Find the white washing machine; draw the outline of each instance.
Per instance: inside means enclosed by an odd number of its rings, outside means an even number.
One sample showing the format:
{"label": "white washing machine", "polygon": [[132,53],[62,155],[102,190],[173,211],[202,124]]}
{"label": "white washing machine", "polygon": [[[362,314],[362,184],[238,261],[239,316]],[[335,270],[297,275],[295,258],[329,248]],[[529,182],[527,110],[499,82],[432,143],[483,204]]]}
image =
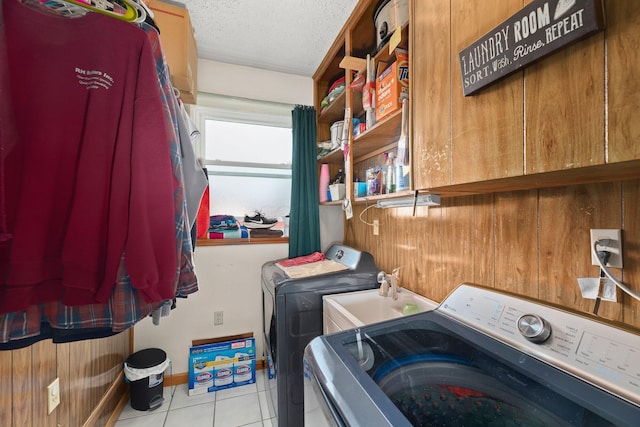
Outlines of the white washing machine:
{"label": "white washing machine", "polygon": [[640,336],[638,331],[585,315],[474,285],[463,284],[448,296],[436,310],[315,338],[305,349],[304,363],[305,375],[305,426],[466,426],[640,426]]}

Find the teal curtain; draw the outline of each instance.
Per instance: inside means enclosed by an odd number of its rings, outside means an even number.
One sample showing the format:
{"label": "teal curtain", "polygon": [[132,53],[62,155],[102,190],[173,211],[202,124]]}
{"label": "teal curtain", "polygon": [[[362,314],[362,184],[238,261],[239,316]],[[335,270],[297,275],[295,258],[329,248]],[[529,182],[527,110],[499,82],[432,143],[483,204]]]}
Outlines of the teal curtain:
{"label": "teal curtain", "polygon": [[307,255],[320,250],[319,202],[318,187],[316,137],[316,113],[313,107],[297,105],[292,112],[292,180],[291,203],[289,237],[289,258]]}

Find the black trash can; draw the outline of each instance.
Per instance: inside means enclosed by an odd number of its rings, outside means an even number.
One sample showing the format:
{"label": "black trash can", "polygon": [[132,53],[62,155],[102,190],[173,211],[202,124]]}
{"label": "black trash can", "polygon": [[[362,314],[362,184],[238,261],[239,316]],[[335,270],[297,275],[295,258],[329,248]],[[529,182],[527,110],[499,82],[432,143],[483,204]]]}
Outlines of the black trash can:
{"label": "black trash can", "polygon": [[130,384],[130,403],[132,408],[141,411],[153,410],[161,406],[164,400],[163,395],[163,375],[168,363],[166,354],[163,350],[155,348],[151,348],[138,351],[130,355],[125,362],[125,375]]}

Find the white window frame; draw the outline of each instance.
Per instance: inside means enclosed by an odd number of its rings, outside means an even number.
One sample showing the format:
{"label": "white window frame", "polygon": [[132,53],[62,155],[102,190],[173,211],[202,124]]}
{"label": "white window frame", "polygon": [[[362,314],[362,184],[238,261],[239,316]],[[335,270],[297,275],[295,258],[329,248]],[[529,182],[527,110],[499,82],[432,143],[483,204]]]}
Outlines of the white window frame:
{"label": "white window frame", "polygon": [[201,134],[195,146],[196,155],[202,165],[229,166],[267,169],[288,171],[288,177],[275,172],[237,173],[218,171],[212,175],[224,176],[245,176],[257,178],[278,178],[291,180],[292,158],[289,164],[242,162],[235,162],[206,159],[206,120],[224,121],[265,126],[278,127],[292,129],[292,111],[295,106],[288,104],[232,97],[216,94],[198,93],[198,105],[190,105],[190,114]]}
{"label": "white window frame", "polygon": [[[190,112],[201,134],[200,138],[196,147],[196,154],[202,164],[218,164],[218,162],[205,159],[206,149],[205,126],[206,120],[217,120],[287,128],[292,128],[291,112],[295,106],[288,104],[232,97],[216,94],[198,93],[198,105],[192,106]],[[232,165],[251,166],[256,166],[255,163],[236,163]],[[277,165],[267,164],[268,168],[278,168]]]}

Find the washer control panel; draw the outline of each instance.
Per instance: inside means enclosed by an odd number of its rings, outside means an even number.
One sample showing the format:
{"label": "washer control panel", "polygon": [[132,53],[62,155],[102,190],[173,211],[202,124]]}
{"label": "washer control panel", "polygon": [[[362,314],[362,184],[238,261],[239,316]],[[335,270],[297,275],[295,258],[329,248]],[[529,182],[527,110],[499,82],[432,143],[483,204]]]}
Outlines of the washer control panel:
{"label": "washer control panel", "polygon": [[493,337],[532,356],[594,384],[640,406],[640,339],[640,335],[567,310],[562,310],[526,299],[471,285],[463,284],[451,293],[435,311],[453,318],[470,327]]}

